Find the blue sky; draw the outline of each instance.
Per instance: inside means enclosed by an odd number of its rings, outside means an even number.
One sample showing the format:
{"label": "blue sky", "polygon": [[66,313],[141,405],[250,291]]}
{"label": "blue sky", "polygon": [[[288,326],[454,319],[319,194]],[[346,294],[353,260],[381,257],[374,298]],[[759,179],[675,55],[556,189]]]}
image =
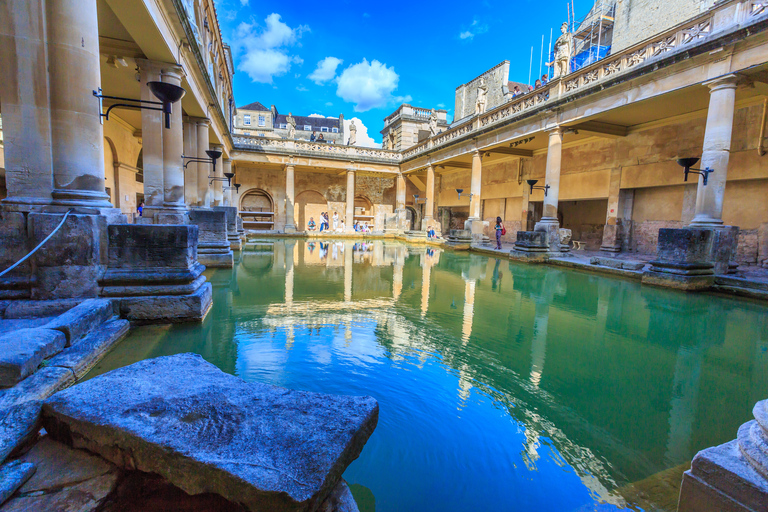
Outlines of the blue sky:
{"label": "blue sky", "polygon": [[[484,0],[474,3],[449,0],[440,3],[419,1],[359,2],[340,0],[321,2],[254,0],[215,0],[224,40],[232,46],[235,64],[234,91],[238,107],[257,100],[268,107],[274,103],[282,114],[290,111],[295,115],[317,114],[336,117],[342,112],[346,118],[359,117],[375,142],[380,143],[384,118],[403,102],[426,108],[446,108],[453,115],[454,89],[505,59],[511,61],[510,80],[527,82],[531,45],[534,49],[533,77],[538,74],[542,34],[546,53],[551,28],[556,39],[560,24],[568,18],[567,1],[545,3],[526,0],[507,2]],[[585,16],[593,3],[588,0],[574,0],[577,21]]]}

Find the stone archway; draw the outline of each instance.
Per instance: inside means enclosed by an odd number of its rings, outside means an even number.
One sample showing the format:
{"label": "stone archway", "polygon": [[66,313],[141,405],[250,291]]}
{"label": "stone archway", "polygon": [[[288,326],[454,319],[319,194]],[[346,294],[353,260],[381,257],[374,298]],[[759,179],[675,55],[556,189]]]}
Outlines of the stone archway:
{"label": "stone archway", "polygon": [[354,203],[354,220],[361,223],[365,222],[371,229],[374,229],[374,223],[373,204],[367,197],[361,196],[356,196]]}
{"label": "stone archway", "polygon": [[263,189],[254,188],[243,193],[240,199],[239,211],[242,218],[244,228],[258,230],[270,230],[274,229],[275,214],[274,201],[271,195]]}
{"label": "stone archway", "polygon": [[320,227],[320,214],[328,210],[328,203],[326,198],[318,192],[313,190],[307,190],[297,194],[294,204],[294,216],[298,232],[307,230],[307,224],[312,217],[314,220],[318,231]]}
{"label": "stone archway", "polygon": [[120,208],[119,182],[119,177],[115,170],[115,166],[119,161],[117,152],[114,144],[110,138],[105,136],[104,139],[104,156],[105,178],[105,191],[109,196],[109,200],[115,208]]}
{"label": "stone archway", "polygon": [[417,229],[417,226],[420,226],[420,222],[419,215],[417,210],[411,206],[406,206],[406,217],[407,221],[406,225],[408,230],[413,231]]}

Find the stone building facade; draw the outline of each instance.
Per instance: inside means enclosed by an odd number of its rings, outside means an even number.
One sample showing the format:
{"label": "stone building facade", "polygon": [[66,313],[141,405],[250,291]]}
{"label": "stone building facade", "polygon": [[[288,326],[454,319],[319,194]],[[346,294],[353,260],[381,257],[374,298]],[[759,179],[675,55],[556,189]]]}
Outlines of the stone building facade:
{"label": "stone building facade", "polygon": [[457,87],[455,91],[455,106],[454,123],[462,120],[475,114],[478,91],[482,81],[487,89],[487,97],[486,110],[490,110],[506,102],[509,96],[505,93],[509,83],[509,70],[510,62],[505,60],[474,79]]}
{"label": "stone building facade", "polygon": [[[233,120],[235,134],[281,139],[289,139],[289,132],[287,114],[280,114],[273,104],[269,109],[257,101],[248,105],[238,108]],[[333,144],[345,144],[344,122],[344,116],[340,114],[338,118],[318,116],[306,116],[292,115],[296,126],[295,133],[293,138],[297,140],[310,140],[313,133],[317,139],[322,134],[324,141]]]}
{"label": "stone building facade", "polygon": [[434,111],[437,118],[436,126],[438,133],[447,129],[449,125],[447,121],[447,111],[444,109],[428,109],[416,107],[408,104],[401,104],[398,109],[384,119],[384,127],[380,132],[383,138],[382,148],[397,151],[402,151],[430,137],[431,133],[430,120]]}

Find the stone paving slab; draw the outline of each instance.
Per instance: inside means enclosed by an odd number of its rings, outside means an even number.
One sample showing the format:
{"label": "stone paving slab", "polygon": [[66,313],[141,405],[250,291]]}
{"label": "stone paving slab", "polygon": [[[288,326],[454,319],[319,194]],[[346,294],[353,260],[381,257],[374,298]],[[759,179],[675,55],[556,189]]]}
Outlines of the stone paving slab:
{"label": "stone paving slab", "polygon": [[82,339],[49,360],[47,364],[51,367],[59,367],[66,368],[72,371],[76,379],[83,377],[103,356],[107,352],[124,338],[129,333],[130,323],[126,320],[115,319],[106,323],[99,328],[88,334]]}
{"label": "stone paving slab", "polygon": [[88,299],[71,309],[57,317],[46,325],[47,328],[58,330],[64,333],[66,337],[67,346],[70,346],[73,342],[99,326],[111,318],[114,314],[111,301],[106,299]]}
{"label": "stone paving slab", "polygon": [[215,493],[252,510],[291,511],[315,511],[338,483],[345,469],[359,454],[375,428],[378,417],[378,404],[374,398],[330,395],[291,390],[259,383],[246,383],[238,378],[224,373],[197,355],[181,354],[142,361],[108,373],[58,393],[46,401],[43,408],[44,426],[53,438],[98,454],[122,467],[158,474],[190,494]]}
{"label": "stone paving slab", "polygon": [[35,329],[20,329],[0,336],[0,387],[9,387],[13,386],[33,373],[44,360],[58,353],[64,348],[66,341],[64,334],[56,330],[37,328]]}

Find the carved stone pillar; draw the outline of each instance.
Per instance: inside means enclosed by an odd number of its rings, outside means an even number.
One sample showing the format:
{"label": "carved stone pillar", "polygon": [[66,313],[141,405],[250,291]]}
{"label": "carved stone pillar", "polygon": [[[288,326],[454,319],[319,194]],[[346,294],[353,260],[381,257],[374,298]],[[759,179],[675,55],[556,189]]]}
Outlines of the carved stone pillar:
{"label": "carved stone pillar", "polygon": [[396,181],[396,210],[401,210],[405,208],[406,187],[404,175],[398,174]]}
{"label": "carved stone pillar", "polygon": [[472,156],[472,165],[470,191],[471,195],[470,200],[469,217],[465,224],[465,230],[470,230],[472,237],[476,242],[483,238],[483,224],[481,216],[481,210],[482,200],[481,196],[482,176],[482,155],[479,150],[475,150]]}
{"label": "carved stone pillar", "polygon": [[[201,162],[197,164],[198,174],[198,206],[207,208],[211,206],[211,193],[208,176],[211,168],[210,164]],[[210,119],[199,119],[197,122],[197,158],[209,158],[205,151],[210,149],[209,142],[209,133]]]}
{"label": "carved stone pillar", "polygon": [[606,217],[606,223],[604,227],[603,238],[601,247],[601,251],[610,252],[620,252],[622,243],[622,231],[620,193],[621,176],[622,171],[620,166],[611,170],[608,197]]}
{"label": "carved stone pillar", "polygon": [[[8,196],[3,200],[3,204],[13,204],[16,209],[29,210],[35,205],[48,204],[52,201],[53,171],[51,156],[51,144],[49,89],[47,78],[45,19],[45,10],[42,0],[7,0],[0,21],[0,68],[3,76],[0,80],[0,92],[4,137],[4,155]],[[24,55],[23,59],[17,56]]]}
{"label": "carved stone pillar", "polygon": [[[182,159],[183,147],[183,135],[182,112],[181,103],[172,105],[171,124],[170,128],[164,130],[163,139],[163,176],[164,194],[163,209],[167,211],[173,211],[175,215],[186,210],[184,202],[184,176]],[[183,72],[179,66],[173,65],[162,68],[161,75],[162,82],[180,86]],[[174,218],[172,223],[184,223],[182,218]],[[162,223],[169,223],[170,219]]]}
{"label": "carved stone pillar", "polygon": [[715,171],[708,176],[708,184],[704,187],[701,175],[699,177],[695,213],[690,227],[719,227],[723,226],[722,214],[729,159],[735,102],[735,95],[737,83],[737,75],[730,74],[705,83],[710,88],[710,97],[700,169],[710,168]]}
{"label": "carved stone pillar", "polygon": [[46,4],[46,16],[48,51],[48,80],[50,91],[52,159],[54,180],[52,196],[55,203],[63,205],[78,205],[112,209],[105,187],[103,128],[95,99],[91,92],[101,84],[100,73],[97,6],[95,0],[48,0]]}
{"label": "carved stone pillar", "polygon": [[425,230],[434,223],[434,205],[435,183],[434,169],[432,165],[427,166],[426,193],[426,198],[424,218],[422,222],[422,230]]}
{"label": "carved stone pillar", "polygon": [[549,132],[548,148],[546,166],[546,176],[544,186],[549,185],[549,187],[543,201],[543,215],[541,221],[536,224],[534,231],[545,231],[547,234],[547,240],[550,252],[560,252],[561,249],[560,244],[558,213],[559,186],[560,182],[562,151],[563,129],[559,127]]}
{"label": "carved stone pillar", "polygon": [[296,228],[294,216],[295,189],[294,165],[290,164],[286,166],[286,200],[285,204],[286,212],[286,218],[284,231],[287,233],[291,233],[296,232]]}
{"label": "carved stone pillar", "polygon": [[345,230],[348,232],[354,232],[354,215],[355,193],[355,170],[347,169],[347,184],[346,207]]}
{"label": "carved stone pillar", "polygon": [[[141,113],[142,123],[142,159],[144,178],[144,195],[145,207],[143,215],[151,223],[155,214],[162,209],[164,198],[163,157],[163,138],[164,132],[163,114],[158,111],[143,109]],[[146,101],[157,101],[147,84],[152,81],[160,81],[160,72],[164,64],[143,59],[137,59],[141,85],[141,100]]]}
{"label": "carved stone pillar", "polygon": [[[197,163],[186,160],[182,163],[187,164],[184,168],[185,186],[185,201],[187,208],[197,206],[198,202],[197,193],[198,195],[198,186]],[[197,125],[196,120],[185,116],[183,120],[183,151],[185,156],[195,156],[197,153]]]}

